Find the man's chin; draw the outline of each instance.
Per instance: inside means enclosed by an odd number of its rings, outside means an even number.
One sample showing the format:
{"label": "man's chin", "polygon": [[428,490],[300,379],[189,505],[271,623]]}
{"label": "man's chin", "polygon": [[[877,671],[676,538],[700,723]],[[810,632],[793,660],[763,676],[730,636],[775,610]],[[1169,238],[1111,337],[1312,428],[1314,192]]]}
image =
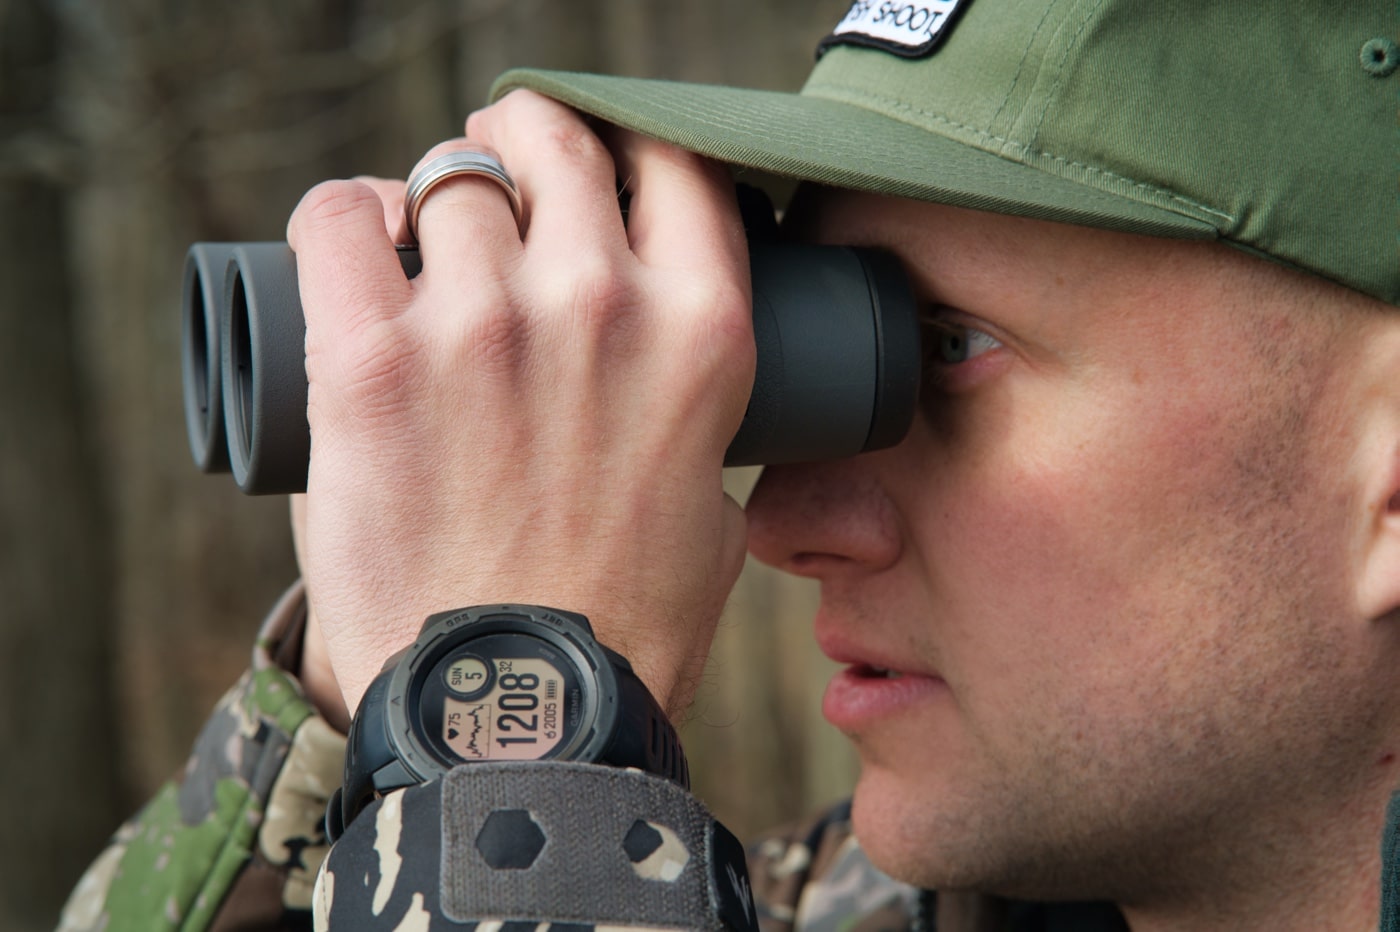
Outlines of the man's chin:
{"label": "man's chin", "polygon": [[854,792],[852,808],[852,826],[859,843],[871,862],[884,873],[898,880],[924,888],[949,889],[966,881],[949,868],[947,851],[949,839],[933,828],[941,820],[932,794],[923,799],[911,798],[913,794],[898,781],[877,770],[865,768]]}
{"label": "man's chin", "polygon": [[852,829],[871,863],[892,878],[925,889],[970,891],[1007,894],[1014,885],[1007,874],[1014,873],[1005,852],[999,853],[993,837],[969,803],[957,808],[948,804],[955,794],[932,784],[912,785],[876,768],[864,769],[853,796]]}
{"label": "man's chin", "polygon": [[876,774],[863,772],[852,799],[852,829],[866,856],[878,870],[897,880],[922,889],[985,894],[1011,899],[1042,901],[1081,901],[1114,899],[1109,885],[1116,865],[1104,861],[1093,865],[1080,859],[1068,859],[1064,844],[1051,847],[997,819],[1000,813],[968,803],[961,806],[947,805],[953,794],[932,789],[917,794]]}

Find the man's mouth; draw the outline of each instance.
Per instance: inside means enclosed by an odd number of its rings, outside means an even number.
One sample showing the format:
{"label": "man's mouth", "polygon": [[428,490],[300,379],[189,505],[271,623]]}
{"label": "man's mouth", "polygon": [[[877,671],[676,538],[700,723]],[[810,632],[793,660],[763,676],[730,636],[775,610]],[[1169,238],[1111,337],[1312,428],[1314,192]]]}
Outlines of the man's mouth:
{"label": "man's mouth", "polygon": [[856,675],[864,678],[885,679],[898,679],[904,676],[902,672],[895,670],[867,665],[858,665],[852,668],[852,672]]}
{"label": "man's mouth", "polygon": [[926,705],[930,701],[936,702],[947,695],[947,685],[938,675],[905,669],[901,670],[854,658],[844,658],[846,666],[830,681],[823,700],[823,712],[828,721],[848,734],[868,732]]}

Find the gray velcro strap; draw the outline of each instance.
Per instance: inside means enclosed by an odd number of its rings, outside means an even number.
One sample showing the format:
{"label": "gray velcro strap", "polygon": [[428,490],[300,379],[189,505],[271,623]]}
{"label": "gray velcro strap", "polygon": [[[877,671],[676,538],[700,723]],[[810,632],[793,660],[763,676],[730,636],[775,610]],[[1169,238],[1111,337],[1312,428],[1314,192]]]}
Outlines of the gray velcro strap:
{"label": "gray velcro strap", "polygon": [[704,930],[757,930],[742,848],[697,799],[671,781],[635,770],[588,764],[529,762],[459,766],[442,781],[442,852],[441,907],[445,916],[459,922],[487,920],[642,926]]}

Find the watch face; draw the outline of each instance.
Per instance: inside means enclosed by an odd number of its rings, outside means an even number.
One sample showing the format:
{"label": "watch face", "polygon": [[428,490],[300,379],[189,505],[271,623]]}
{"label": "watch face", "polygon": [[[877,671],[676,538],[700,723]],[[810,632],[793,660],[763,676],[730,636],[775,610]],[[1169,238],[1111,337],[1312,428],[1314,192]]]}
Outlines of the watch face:
{"label": "watch face", "polygon": [[419,693],[419,735],[447,761],[531,760],[548,757],[571,744],[581,728],[583,697],[576,665],[559,647],[526,633],[483,634],[449,651],[430,668]]}

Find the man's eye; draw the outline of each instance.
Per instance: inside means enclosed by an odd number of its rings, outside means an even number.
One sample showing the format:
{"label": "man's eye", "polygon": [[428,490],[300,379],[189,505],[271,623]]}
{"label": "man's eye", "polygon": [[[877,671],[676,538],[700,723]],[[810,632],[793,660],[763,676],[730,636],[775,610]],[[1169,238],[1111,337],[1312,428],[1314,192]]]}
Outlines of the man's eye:
{"label": "man's eye", "polygon": [[930,344],[925,348],[930,362],[945,365],[954,365],[965,362],[1001,346],[1000,342],[985,332],[948,321],[939,321],[933,325],[926,338]]}

